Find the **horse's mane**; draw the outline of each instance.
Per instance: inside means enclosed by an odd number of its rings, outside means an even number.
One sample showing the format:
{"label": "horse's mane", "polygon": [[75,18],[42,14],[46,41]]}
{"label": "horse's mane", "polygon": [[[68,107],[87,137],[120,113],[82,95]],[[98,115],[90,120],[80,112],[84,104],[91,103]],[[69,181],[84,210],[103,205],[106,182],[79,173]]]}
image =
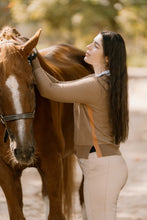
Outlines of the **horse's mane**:
{"label": "horse's mane", "polygon": [[[71,45],[67,44],[59,44],[51,46],[50,47],[43,50],[39,51],[38,56],[40,63],[42,67],[45,71],[50,73],[55,77],[57,77],[57,79],[61,79],[62,77],[60,76],[63,76],[64,80],[66,80],[65,74],[68,70],[69,67],[70,77],[73,77],[69,80],[79,78],[78,74],[72,74],[71,71],[73,69],[77,71],[77,72],[81,72],[82,70],[86,72],[86,70],[88,75],[90,72],[93,73],[93,69],[91,65],[87,64],[84,60],[85,52]],[[63,71],[64,72],[64,76],[62,75]],[[66,68],[66,72],[65,70]]]}
{"label": "horse's mane", "polygon": [[52,75],[56,76],[57,75],[62,72],[61,71],[61,70],[53,64],[48,60],[45,58],[38,52],[37,56],[43,69],[47,72],[52,73]]}

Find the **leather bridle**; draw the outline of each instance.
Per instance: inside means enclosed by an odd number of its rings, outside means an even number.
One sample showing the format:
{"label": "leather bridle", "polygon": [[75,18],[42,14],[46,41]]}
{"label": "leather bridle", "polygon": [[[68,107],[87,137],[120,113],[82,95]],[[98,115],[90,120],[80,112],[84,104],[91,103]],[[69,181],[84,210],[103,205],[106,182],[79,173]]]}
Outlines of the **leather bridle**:
{"label": "leather bridle", "polygon": [[13,121],[21,119],[27,119],[34,118],[35,113],[35,109],[33,112],[25,113],[16,114],[3,116],[4,115],[0,115],[1,122],[4,126],[6,123],[6,122]]}

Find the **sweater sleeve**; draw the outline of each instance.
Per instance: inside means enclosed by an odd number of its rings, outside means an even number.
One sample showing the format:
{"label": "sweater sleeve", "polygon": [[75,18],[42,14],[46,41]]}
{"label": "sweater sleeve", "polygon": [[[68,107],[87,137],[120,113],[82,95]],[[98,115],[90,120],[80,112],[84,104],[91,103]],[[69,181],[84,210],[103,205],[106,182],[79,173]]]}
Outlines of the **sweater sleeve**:
{"label": "sweater sleeve", "polygon": [[41,67],[37,67],[34,71],[35,76],[37,85],[37,87],[41,95],[42,96],[51,100],[59,102],[68,103],[75,103],[90,104],[94,104],[96,99],[97,102],[98,88],[98,83],[96,79],[96,77],[85,77],[77,80],[62,82],[64,81],[59,81],[49,74],[43,69]]}

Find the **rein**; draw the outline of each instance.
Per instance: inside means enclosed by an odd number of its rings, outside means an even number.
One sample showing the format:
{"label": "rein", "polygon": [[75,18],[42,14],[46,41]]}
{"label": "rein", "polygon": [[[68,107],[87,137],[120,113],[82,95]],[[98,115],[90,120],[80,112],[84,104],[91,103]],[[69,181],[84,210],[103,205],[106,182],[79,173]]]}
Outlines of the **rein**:
{"label": "rein", "polygon": [[[33,119],[35,116],[35,109],[33,112],[25,113],[16,114],[10,115],[4,115],[6,116],[0,115],[0,119],[2,124],[6,129],[5,128],[4,142],[6,143],[8,138],[7,123],[7,122],[14,121],[22,119]],[[37,56],[37,50],[34,48],[32,53],[28,56],[28,61],[31,66],[32,66],[32,60],[36,58]],[[20,45],[21,44],[12,41],[8,41],[9,40],[1,42],[0,43],[0,44],[7,43],[12,43],[16,45]]]}

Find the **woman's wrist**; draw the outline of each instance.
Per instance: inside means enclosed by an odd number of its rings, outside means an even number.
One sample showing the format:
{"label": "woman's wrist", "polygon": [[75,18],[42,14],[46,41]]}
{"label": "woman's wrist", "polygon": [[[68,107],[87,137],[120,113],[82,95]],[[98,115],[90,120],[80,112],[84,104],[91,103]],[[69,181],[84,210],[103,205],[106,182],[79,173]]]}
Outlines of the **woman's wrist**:
{"label": "woman's wrist", "polygon": [[41,67],[40,64],[39,60],[37,59],[39,58],[37,58],[33,60],[32,63],[33,71]]}

